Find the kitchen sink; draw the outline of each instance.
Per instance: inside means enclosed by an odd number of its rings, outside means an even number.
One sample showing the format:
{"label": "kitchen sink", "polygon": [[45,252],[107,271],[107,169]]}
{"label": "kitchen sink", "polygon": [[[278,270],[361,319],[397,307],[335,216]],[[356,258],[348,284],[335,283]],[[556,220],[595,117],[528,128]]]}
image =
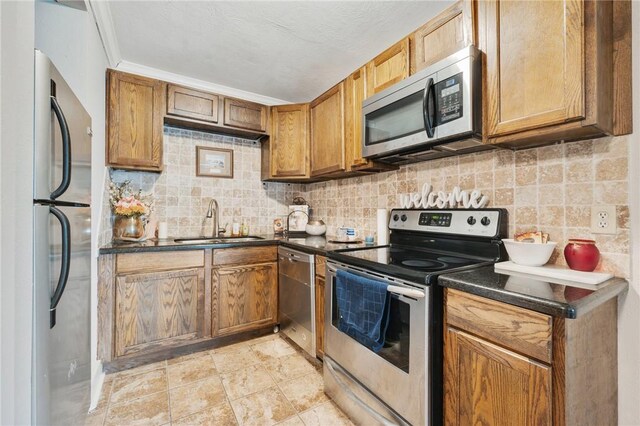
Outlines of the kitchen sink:
{"label": "kitchen sink", "polygon": [[174,242],[184,244],[220,244],[227,243],[240,242],[255,241],[264,239],[263,237],[253,236],[245,236],[241,237],[219,237],[215,238],[209,237],[194,237],[178,238],[174,239]]}

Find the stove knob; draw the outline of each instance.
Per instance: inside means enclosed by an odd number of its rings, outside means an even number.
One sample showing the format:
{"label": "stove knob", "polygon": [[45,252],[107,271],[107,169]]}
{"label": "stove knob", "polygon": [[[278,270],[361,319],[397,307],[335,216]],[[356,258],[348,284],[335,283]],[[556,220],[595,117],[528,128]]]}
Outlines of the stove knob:
{"label": "stove knob", "polygon": [[399,220],[399,216],[398,214],[394,214],[393,217],[393,221],[397,221]]}
{"label": "stove knob", "polygon": [[481,220],[481,224],[485,226],[488,226],[491,222],[489,218],[485,216]]}
{"label": "stove knob", "polygon": [[401,221],[404,222],[407,220],[407,217],[404,213],[401,217]]}
{"label": "stove knob", "polygon": [[469,216],[467,220],[467,222],[469,225],[473,225],[477,222],[476,221],[475,217],[471,216]]}

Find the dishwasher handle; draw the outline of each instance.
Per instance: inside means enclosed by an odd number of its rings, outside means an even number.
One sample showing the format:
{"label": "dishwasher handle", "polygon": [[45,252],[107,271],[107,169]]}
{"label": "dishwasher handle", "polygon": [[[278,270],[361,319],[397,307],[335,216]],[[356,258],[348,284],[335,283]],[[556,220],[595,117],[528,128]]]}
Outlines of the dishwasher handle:
{"label": "dishwasher handle", "polygon": [[280,248],[278,251],[280,261],[288,261],[293,263],[297,262],[308,263],[313,263],[313,256],[305,253],[298,252],[291,250]]}

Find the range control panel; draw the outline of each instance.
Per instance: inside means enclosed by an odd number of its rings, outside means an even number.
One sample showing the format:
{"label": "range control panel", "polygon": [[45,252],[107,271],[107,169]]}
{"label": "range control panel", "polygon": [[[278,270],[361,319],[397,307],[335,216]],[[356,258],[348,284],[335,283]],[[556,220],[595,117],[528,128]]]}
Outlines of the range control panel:
{"label": "range control panel", "polygon": [[503,223],[502,222],[507,220],[505,211],[501,209],[482,209],[478,210],[470,209],[432,210],[425,210],[393,209],[390,216],[389,229],[459,235],[494,238],[499,238]]}

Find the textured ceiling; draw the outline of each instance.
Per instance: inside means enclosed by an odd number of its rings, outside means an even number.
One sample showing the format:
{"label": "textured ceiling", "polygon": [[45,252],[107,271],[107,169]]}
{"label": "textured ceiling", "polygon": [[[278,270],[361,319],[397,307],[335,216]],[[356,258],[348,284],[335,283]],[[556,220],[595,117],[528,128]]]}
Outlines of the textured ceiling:
{"label": "textured ceiling", "polygon": [[448,1],[345,1],[337,2],[297,1],[293,2],[267,1],[254,2],[234,1],[201,2],[187,1],[158,1],[154,2],[114,1],[110,5],[117,40],[123,60],[262,95],[294,102],[303,102],[311,100],[336,83],[380,52],[411,32],[452,3]]}

